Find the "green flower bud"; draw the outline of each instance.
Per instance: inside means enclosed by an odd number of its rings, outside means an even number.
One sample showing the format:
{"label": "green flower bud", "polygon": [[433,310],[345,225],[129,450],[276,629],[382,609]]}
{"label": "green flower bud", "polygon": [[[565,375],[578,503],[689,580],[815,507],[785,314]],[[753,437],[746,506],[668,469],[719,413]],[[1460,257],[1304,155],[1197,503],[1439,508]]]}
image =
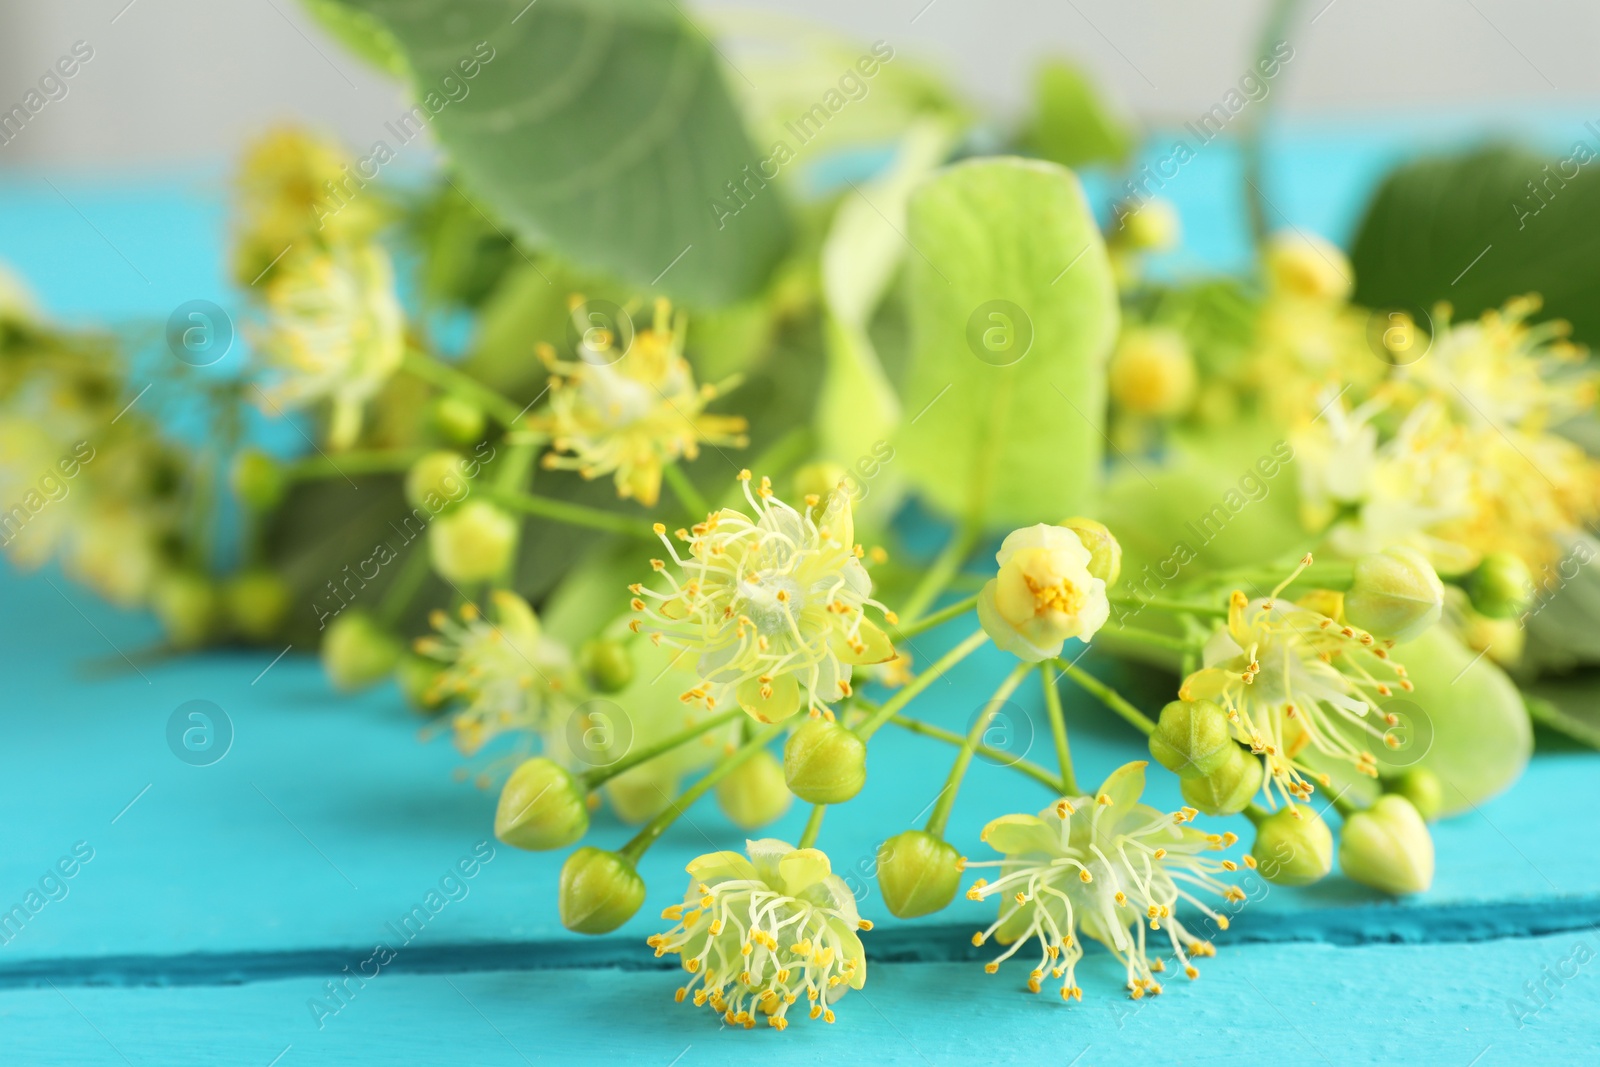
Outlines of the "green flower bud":
{"label": "green flower bud", "polygon": [[1262,785],[1263,775],[1261,760],[1245,751],[1237,745],[1232,745],[1232,751],[1219,769],[1207,775],[1180,779],[1180,791],[1186,802],[1208,815],[1217,816],[1237,814],[1247,807]]}
{"label": "green flower bud", "polygon": [[258,512],[270,511],[281,502],[287,489],[288,481],[284,468],[278,461],[258,450],[247,449],[240,452],[234,461],[230,480],[235,493],[246,506]]}
{"label": "green flower bud", "polygon": [[877,856],[877,878],[887,907],[892,914],[901,918],[911,918],[940,911],[951,902],[958,888],[964,862],[956,849],[940,838],[922,830],[908,830],[888,839],[880,845]]}
{"label": "green flower bud", "polygon": [[1431,821],[1437,818],[1444,806],[1443,787],[1438,775],[1426,767],[1416,766],[1408,769],[1401,775],[1385,784],[1388,791],[1405,797],[1425,820]]}
{"label": "green flower bud", "polygon": [[1300,805],[1290,805],[1265,818],[1258,824],[1251,854],[1263,876],[1274,884],[1290,886],[1308,885],[1329,874],[1332,865],[1333,845],[1331,830],[1313,808]]}
{"label": "green flower bud", "polygon": [[415,462],[406,474],[404,485],[406,499],[414,508],[426,508],[431,512],[438,512],[448,504],[461,500],[470,490],[463,457],[454,451],[442,450],[427,453]]}
{"label": "green flower bud", "polygon": [[408,703],[419,712],[430,713],[439,710],[445,703],[445,695],[438,690],[437,683],[441,668],[439,661],[409,652],[400,661],[395,672],[397,684]]}
{"label": "green flower bud", "polygon": [[1157,728],[1149,737],[1149,751],[1159,763],[1182,778],[1201,778],[1210,776],[1232,764],[1234,751],[1238,751],[1238,745],[1233,741],[1226,715],[1217,704],[1204,700],[1190,701],[1179,700],[1168,703],[1162,710]]}
{"label": "green flower bud", "polygon": [[1497,552],[1484,557],[1477,568],[1466,577],[1465,586],[1475,610],[1485,616],[1496,619],[1513,618],[1523,613],[1532,603],[1534,592],[1533,579],[1528,567],[1519,556],[1509,552]]}
{"label": "green flower bud", "polygon": [[1339,858],[1341,869],[1352,880],[1394,895],[1422,892],[1431,885],[1435,864],[1434,846],[1425,821],[1409,800],[1398,794],[1382,795],[1370,809],[1352,814],[1346,819],[1340,835]]}
{"label": "green flower bud", "polygon": [[753,830],[774,822],[788,810],[793,798],[785,782],[783,766],[771,752],[762,749],[731,772],[716,787],[717,802],[729,819],[742,829]]}
{"label": "green flower bud", "polygon": [[793,475],[794,492],[797,498],[802,500],[809,495],[815,495],[825,503],[828,497],[838,486],[848,473],[844,467],[839,464],[827,461],[817,461],[800,467]]}
{"label": "green flower bud", "polygon": [[512,560],[519,525],[514,518],[493,505],[481,500],[469,500],[450,512],[436,517],[429,528],[429,553],[434,568],[449,581],[464,583],[490,580],[506,570]]}
{"label": "green flower bud", "polygon": [[1108,528],[1103,524],[1091,519],[1080,517],[1064,519],[1058,525],[1073,531],[1092,556],[1087,568],[1092,576],[1102,579],[1108,589],[1115,585],[1120,575],[1122,556],[1120,544]]}
{"label": "green flower bud", "polygon": [[572,774],[550,759],[537,757],[525,761],[516,768],[502,789],[496,811],[494,831],[498,839],[511,846],[532,851],[542,851],[563,848],[581,839],[588,829],[589,821],[586,793]]}
{"label": "green flower bud", "polygon": [[152,590],[151,606],[164,628],[170,643],[178,648],[192,648],[202,643],[213,632],[218,606],[218,598],[215,586],[206,576],[193,571],[172,571],[160,576]]}
{"label": "green flower bud", "polygon": [[288,584],[272,571],[261,569],[240,573],[228,581],[223,594],[227,614],[235,631],[252,640],[265,640],[277,631],[288,609],[291,593]]}
{"label": "green flower bud", "polygon": [[446,394],[435,400],[431,413],[433,425],[441,436],[448,442],[462,446],[470,445],[482,439],[486,424],[484,412],[475,404],[458,396]]}
{"label": "green flower bud", "polygon": [[1132,212],[1121,217],[1127,242],[1131,247],[1141,250],[1158,251],[1175,247],[1179,239],[1181,225],[1176,208],[1169,200],[1153,197],[1136,206]]}
{"label": "green flower bud", "polygon": [[616,693],[622,691],[632,682],[635,672],[633,661],[628,649],[622,642],[606,639],[595,639],[583,644],[579,654],[579,666],[590,683],[597,691],[604,693]]}
{"label": "green flower bud", "polygon": [[1441,617],[1444,595],[1443,584],[1427,559],[1414,549],[1398,546],[1358,559],[1354,567],[1354,583],[1344,599],[1345,617],[1351,625],[1366,630],[1377,638],[1404,642],[1416,637],[1435,623]]}
{"label": "green flower bud", "polygon": [[837,722],[814,717],[804,722],[789,739],[785,746],[784,767],[786,782],[794,795],[809,803],[834,804],[848,801],[860,791],[866,781],[865,744],[859,736]]}
{"label": "green flower bud", "polygon": [[563,925],[571,931],[588,934],[605,934],[617,929],[637,912],[644,899],[645,886],[630,861],[619,853],[605,851],[592,847],[584,847],[574,852],[563,865],[559,881],[558,909]]}
{"label": "green flower bud", "polygon": [[403,651],[400,641],[387,631],[371,616],[357,609],[347,609],[329,623],[323,637],[321,656],[325,670],[331,682],[338,689],[348,691],[367,687],[387,677],[395,668]]}

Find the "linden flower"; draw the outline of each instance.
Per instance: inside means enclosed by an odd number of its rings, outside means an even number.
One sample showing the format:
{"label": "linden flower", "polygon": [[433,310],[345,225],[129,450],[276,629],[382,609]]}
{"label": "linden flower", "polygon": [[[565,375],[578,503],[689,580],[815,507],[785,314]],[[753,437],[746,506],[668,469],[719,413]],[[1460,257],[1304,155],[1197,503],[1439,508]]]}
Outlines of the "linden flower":
{"label": "linden flower", "polygon": [[856,543],[849,501],[815,519],[816,497],[807,497],[807,510],[799,512],[775,497],[767,477],[753,494],[747,469],[738,476],[755,518],[733,509],[718,510],[690,531],[679,529],[675,536],[687,544],[687,557],[680,556],[661,523],[654,527],[682,576],[671,573],[663,560],[650,561],[669,587],[664,593],[635,583],[631,607],[644,616],[629,622],[635,633],[649,628],[653,640],[695,654],[700,684],[683,694],[683,699],[719,703],[730,690],[741,707],[760,722],[778,722],[806,707],[825,714],[827,705],[851,693],[851,666],[886,662],[897,655],[885,632],[865,617],[864,608],[875,607],[891,625],[897,617],[871,596],[871,580],[861,561],[865,551]]}
{"label": "linden flower", "polygon": [[1059,655],[1067,638],[1089,640],[1108,619],[1109,607],[1104,581],[1089,573],[1092,555],[1073,530],[1041,523],[1008,534],[995,558],[1001,570],[980,592],[977,609],[981,625],[997,646],[1027,661],[1036,662]]}
{"label": "linden flower", "polygon": [[1279,599],[1279,594],[1312,560],[1308,554],[1294,572],[1267,597],[1248,600],[1240,590],[1232,594],[1226,626],[1213,634],[1203,650],[1204,667],[1184,680],[1178,695],[1185,700],[1211,699],[1227,712],[1234,736],[1266,759],[1268,801],[1275,785],[1285,801],[1309,799],[1313,789],[1308,775],[1327,787],[1330,776],[1314,771],[1296,758],[1308,748],[1328,757],[1352,763],[1359,772],[1377,777],[1375,756],[1354,741],[1370,735],[1393,747],[1397,739],[1384,731],[1399,721],[1379,708],[1373,697],[1390,697],[1395,689],[1413,690],[1404,668],[1389,657],[1388,643],[1303,605]]}
{"label": "linden flower", "polygon": [[722,391],[717,385],[697,385],[683,351],[686,319],[681,313],[674,320],[667,300],[657,300],[652,328],[639,331],[625,351],[616,350],[617,336],[610,330],[590,326],[579,317],[583,300],[573,297],[573,319],[584,339],[585,350],[578,362],[560,361],[548,345],[539,346],[539,355],[551,372],[548,413],[531,421],[534,428],[550,435],[553,449],[542,461],[546,468],[577,470],[587,480],[612,472],[619,496],[651,507],[658,501],[664,465],[698,456],[700,443],[745,447],[746,422],[742,417],[705,414],[704,407]]}
{"label": "linden flower", "polygon": [[1179,900],[1186,901],[1225,931],[1229,920],[1196,898],[1193,889],[1219,895],[1228,901],[1244,900],[1242,889],[1221,882],[1215,875],[1239,869],[1233,861],[1204,858],[1201,853],[1225,849],[1237,840],[1234,834],[1213,835],[1185,826],[1197,813],[1190,807],[1169,815],[1137,802],[1145,786],[1144,761],[1126,764],[1108,777],[1095,796],[1064,797],[1036,815],[1004,815],[985,826],[980,838],[1005,857],[999,860],[966,864],[970,867],[997,867],[1001,874],[992,883],[980,878],[967,893],[969,900],[1000,899],[999,919],[971,939],[978,946],[991,937],[1011,947],[984,967],[990,975],[1032,938],[1041,954],[1027,981],[1030,992],[1039,992],[1046,973],[1061,980],[1062,999],[1083,999],[1073,973],[1084,952],[1078,933],[1102,942],[1126,968],[1128,989],[1134,1000],[1163,991],[1153,975],[1166,969],[1162,959],[1151,960],[1146,930],[1162,932],[1188,978],[1199,976],[1191,958],[1214,955],[1212,944],[1191,934],[1176,916]]}
{"label": "linden flower", "polygon": [[474,755],[491,738],[510,729],[549,733],[559,717],[555,711],[571,688],[572,661],[565,647],[545,636],[532,609],[521,597],[503,590],[489,595],[494,619],[484,618],[474,604],[462,606],[458,619],[436,610],[430,620],[439,634],[418,639],[415,646],[417,653],[445,663],[424,699],[431,704],[454,698],[463,705],[451,718],[457,745],[464,755]]}
{"label": "linden flower", "polygon": [[269,322],[260,342],[265,361],[282,376],[267,394],[271,403],[296,407],[328,398],[333,404],[328,440],[335,449],[352,445],[360,432],[363,405],[373,397],[400,365],[404,350],[404,316],[394,291],[393,273],[387,255],[375,245],[310,254],[283,263],[265,288]]}
{"label": "linden flower", "polygon": [[730,1025],[755,1026],[755,1010],[766,1015],[769,1027],[786,1029],[788,1011],[803,992],[810,1003],[809,1017],[834,1022],[832,1006],[849,988],[861,989],[866,979],[866,960],[857,930],[871,930],[872,924],[859,916],[853,894],[842,879],[832,873],[827,855],[814,848],[797,849],[777,839],[747,840],[748,857],[727,850],[698,857],[686,866],[691,879],[683,904],[667,908],[661,915],[678,925],[647,940],[658,957],[675,952],[692,978],[675,993],[678,1003],[690,996],[696,1006],[708,1005]]}

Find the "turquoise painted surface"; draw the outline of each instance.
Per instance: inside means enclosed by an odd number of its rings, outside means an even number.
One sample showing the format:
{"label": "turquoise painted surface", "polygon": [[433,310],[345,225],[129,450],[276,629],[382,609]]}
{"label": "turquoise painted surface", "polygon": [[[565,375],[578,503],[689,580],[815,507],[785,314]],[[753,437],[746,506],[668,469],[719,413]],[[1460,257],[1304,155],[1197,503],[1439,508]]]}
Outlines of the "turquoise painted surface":
{"label": "turquoise painted surface", "polygon": [[[459,760],[445,742],[417,743],[418,722],[388,689],[353,699],[334,696],[304,650],[216,655],[131,668],[120,660],[156,638],[149,618],[112,611],[53,571],[31,576],[0,572],[0,662],[6,674],[0,705],[0,907],[9,908],[76,846],[94,856],[0,948],[0,1039],[18,1063],[265,1063],[340,1062],[375,1052],[400,1062],[563,1062],[624,1048],[642,1062],[722,1060],[745,1039],[669,1003],[673,979],[656,966],[640,940],[657,922],[643,917],[602,941],[576,939],[555,922],[551,895],[560,858],[500,848],[378,981],[319,1032],[304,1002],[345,965],[357,961],[487,836],[494,798],[451,779]],[[1587,816],[1600,800],[1600,755],[1560,747],[1539,753],[1515,791],[1435,828],[1440,874],[1431,892],[1396,904],[1336,877],[1308,890],[1273,889],[1247,907],[1201,982],[1132,1011],[1106,956],[1091,959],[1086,1003],[1068,1008],[1019,994],[1021,975],[981,976],[964,937],[987,911],[965,902],[922,924],[885,923],[869,942],[879,963],[866,995],[853,994],[834,1029],[796,1027],[761,1053],[791,1059],[846,1055],[861,1062],[1035,1061],[1097,1063],[1145,1053],[1189,1063],[1232,1062],[1244,1052],[1355,1062],[1465,1062],[1537,1052],[1594,1060],[1596,1004],[1587,964],[1522,1028],[1505,1002],[1571,956],[1574,939],[1600,922],[1600,828]],[[156,318],[191,297],[230,301],[221,266],[222,179],[208,176],[129,182],[13,176],[0,183],[0,254],[39,286],[47,305],[68,322]],[[1404,137],[1324,135],[1291,139],[1271,163],[1273,201],[1297,223],[1343,237],[1373,176],[1408,145]],[[1183,212],[1195,260],[1167,267],[1234,263],[1242,249],[1231,152],[1216,145],[1163,190]],[[910,825],[938,788],[908,768],[949,755],[941,744],[887,730],[873,748],[868,789],[855,804],[879,812],[875,825]],[[976,854],[976,830],[999,812],[1036,809],[1049,799],[1041,788],[980,760],[964,788],[950,831]],[[686,859],[739,836],[709,803],[674,828],[643,866],[655,902],[677,895]],[[209,699],[227,711],[236,732],[229,755],[210,768],[185,766],[166,748],[167,717],[187,699]],[[1144,753],[1137,735],[1086,700],[1068,699],[1074,751],[1086,782]],[[1005,670],[1002,658],[981,655],[928,695],[929,718],[959,730]],[[852,825],[848,810],[831,815],[821,841],[875,914],[870,872],[877,836]],[[1017,697],[1019,747],[1040,706],[1031,687]],[[1155,802],[1179,803],[1171,777],[1152,775]],[[960,633],[918,639],[923,661]],[[597,840],[616,844],[628,831],[601,818]],[[1035,757],[1048,763],[1049,743],[1035,725]],[[801,811],[771,832],[797,837]]]}

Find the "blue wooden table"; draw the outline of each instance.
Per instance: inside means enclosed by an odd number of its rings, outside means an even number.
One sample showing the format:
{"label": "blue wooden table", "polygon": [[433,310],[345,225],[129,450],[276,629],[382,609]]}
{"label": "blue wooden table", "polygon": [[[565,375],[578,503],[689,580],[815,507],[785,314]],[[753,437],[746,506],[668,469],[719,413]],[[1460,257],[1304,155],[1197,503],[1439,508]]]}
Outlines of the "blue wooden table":
{"label": "blue wooden table", "polygon": [[[388,687],[354,698],[334,696],[308,654],[219,654],[104,671],[157,636],[149,618],[114,611],[52,571],[1,574],[0,910],[25,912],[0,929],[0,1064],[572,1063],[596,1058],[666,1066],[760,1055],[762,1062],[1111,1064],[1124,1062],[1231,1063],[1244,1059],[1453,1065],[1600,1061],[1600,755],[1547,738],[1515,790],[1434,828],[1439,874],[1430,892],[1395,903],[1335,876],[1307,890],[1272,888],[1247,905],[1197,982],[1173,981],[1163,997],[1128,1001],[1114,960],[1093,951],[1079,971],[1083,1003],[1027,995],[1016,967],[985,977],[967,938],[992,909],[963,901],[926,921],[885,921],[867,937],[872,981],[840,1002],[839,1023],[743,1033],[672,1001],[677,979],[642,943],[660,923],[651,907],[611,937],[582,940],[559,927],[552,902],[560,855],[520,853],[492,841],[493,796],[452,778],[459,759],[445,741],[419,742],[419,721]],[[108,183],[55,175],[0,182],[0,257],[22,268],[62,318],[156,317],[192,297],[228,300],[220,266],[221,181],[204,177]],[[1269,168],[1275,202],[1297,222],[1343,237],[1374,174],[1408,147],[1409,135],[1289,137]],[[1239,256],[1232,158],[1218,147],[1168,188],[1191,230],[1189,256],[1226,264]],[[874,828],[912,824],[937,789],[904,769],[949,754],[936,742],[886,730],[873,744],[867,789],[853,806],[875,810]],[[685,860],[740,838],[712,804],[699,805],[674,827],[641,866],[656,902],[680,891]],[[1035,810],[1049,799],[1043,789],[978,760],[959,799],[950,833],[975,853],[978,827],[998,812]],[[1144,751],[1140,737],[1084,699],[1067,708],[1079,776],[1091,781]],[[233,732],[226,756],[205,767],[178,760],[166,734],[175,708],[202,699],[223,710]],[[1007,665],[993,652],[976,656],[929,691],[930,719],[961,729]],[[846,809],[829,818],[820,840],[874,919],[884,918],[870,874],[878,836],[853,825]],[[1153,803],[1180,803],[1172,777],[1152,775]],[[433,890],[448,901],[423,922],[402,923]],[[1018,729],[1038,721],[1038,694],[1022,691]],[[600,816],[597,842],[619,844],[628,831]],[[771,832],[794,840],[805,814],[797,808]],[[367,962],[380,942],[396,950],[374,978]],[[925,655],[961,635],[938,631],[918,640]],[[464,857],[477,860],[472,878],[447,879]]]}

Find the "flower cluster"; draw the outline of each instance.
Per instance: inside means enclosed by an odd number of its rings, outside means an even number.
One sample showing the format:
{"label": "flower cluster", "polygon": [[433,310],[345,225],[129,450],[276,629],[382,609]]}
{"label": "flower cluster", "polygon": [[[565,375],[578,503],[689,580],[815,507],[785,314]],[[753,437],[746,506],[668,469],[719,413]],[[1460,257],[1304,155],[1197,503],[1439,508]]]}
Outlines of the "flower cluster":
{"label": "flower cluster", "polygon": [[1028,977],[1029,990],[1038,993],[1047,974],[1059,980],[1062,999],[1083,999],[1074,971],[1083,954],[1082,936],[1099,941],[1125,966],[1129,993],[1134,999],[1163,991],[1155,976],[1166,968],[1161,958],[1152,959],[1146,931],[1161,932],[1187,977],[1198,977],[1193,959],[1215,954],[1210,943],[1192,933],[1176,915],[1182,901],[1225,930],[1230,921],[1195,895],[1198,891],[1233,901],[1245,899],[1242,890],[1220,880],[1217,875],[1239,869],[1235,862],[1204,856],[1235,843],[1234,834],[1207,835],[1186,824],[1195,816],[1193,808],[1167,814],[1137,802],[1144,789],[1144,762],[1126,764],[1108,777],[1094,796],[1063,797],[1037,815],[1013,814],[991,821],[979,836],[1004,859],[966,863],[969,868],[998,868],[995,880],[979,878],[966,894],[970,900],[999,899],[999,916],[993,924],[973,936],[974,946],[992,939],[1010,947],[984,967],[991,974],[1032,940],[1040,954]]}
{"label": "flower cluster", "polygon": [[694,657],[700,683],[683,694],[684,699],[716,703],[730,692],[749,715],[763,722],[779,722],[807,707],[818,714],[851,692],[851,666],[888,662],[897,655],[886,633],[866,617],[865,608],[877,609],[891,625],[896,617],[871,597],[872,581],[861,561],[866,552],[854,540],[854,526],[847,495],[837,494],[838,505],[817,516],[820,500],[808,497],[806,510],[798,511],[776,497],[767,478],[752,492],[750,471],[741,471],[740,482],[753,515],[726,507],[675,537],[688,547],[682,556],[660,523],[655,528],[677,571],[660,559],[651,562],[666,584],[664,590],[632,585],[633,629]]}
{"label": "flower cluster", "polygon": [[726,386],[697,385],[683,351],[687,320],[681,312],[675,317],[666,299],[656,302],[652,326],[631,336],[631,344],[619,347],[624,338],[616,328],[591,325],[582,319],[586,303],[580,295],[572,297],[572,315],[584,345],[577,361],[561,361],[549,345],[541,345],[537,352],[551,373],[548,410],[530,421],[534,430],[549,435],[553,450],[542,461],[547,468],[573,470],[590,479],[613,473],[618,495],[654,507],[659,497],[664,467],[680,459],[696,459],[701,445],[745,447],[746,420],[741,417],[706,413],[705,408]]}
{"label": "flower cluster", "polygon": [[747,856],[724,851],[701,856],[686,866],[691,879],[683,904],[667,908],[661,915],[677,925],[648,939],[657,956],[677,954],[691,979],[676,991],[676,999],[711,1008],[729,1025],[755,1026],[755,1012],[765,1015],[769,1026],[782,1030],[788,1025],[787,1013],[802,994],[809,1000],[809,1018],[834,1022],[833,1004],[851,988],[861,989],[868,969],[858,932],[873,925],[859,916],[854,896],[841,877],[833,874],[827,855],[813,848],[798,849],[777,839],[747,841]]}
{"label": "flower cluster", "polygon": [[1391,657],[1388,642],[1318,610],[1318,598],[1308,598],[1308,604],[1285,600],[1279,594],[1310,562],[1310,557],[1269,596],[1250,599],[1237,589],[1230,598],[1227,622],[1205,643],[1203,668],[1186,677],[1179,691],[1181,700],[1213,700],[1225,710],[1235,738],[1266,759],[1269,800],[1275,786],[1285,801],[1308,798],[1313,790],[1310,778],[1328,786],[1329,775],[1310,766],[1300,758],[1308,751],[1352,764],[1359,773],[1377,777],[1376,759],[1364,743],[1394,744],[1394,736],[1386,731],[1399,721],[1379,705],[1378,699],[1414,689],[1403,667]]}

